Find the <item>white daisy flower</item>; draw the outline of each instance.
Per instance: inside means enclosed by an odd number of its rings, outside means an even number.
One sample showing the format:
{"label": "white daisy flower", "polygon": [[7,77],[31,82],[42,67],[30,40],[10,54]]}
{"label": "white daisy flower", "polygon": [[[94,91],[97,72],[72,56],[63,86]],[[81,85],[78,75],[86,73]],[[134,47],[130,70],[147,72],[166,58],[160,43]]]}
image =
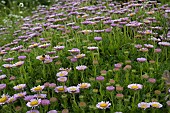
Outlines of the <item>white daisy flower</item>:
{"label": "white daisy flower", "polygon": [[44,88],[44,86],[37,85],[39,86],[35,87],[34,87],[30,90],[33,92],[39,92],[43,90]]}
{"label": "white daisy flower", "polygon": [[104,109],[109,108],[109,106],[112,104],[108,102],[110,101],[105,102],[103,101],[100,102],[95,106],[100,109]]}
{"label": "white daisy flower", "polygon": [[68,72],[66,71],[61,71],[57,73],[56,76],[59,77],[63,77],[68,75]]}
{"label": "white daisy flower", "polygon": [[139,84],[129,84],[127,87],[130,89],[136,90],[141,89],[142,89],[143,85]]}
{"label": "white daisy flower", "polygon": [[34,107],[38,106],[41,102],[41,99],[36,100],[38,99],[31,99],[30,102],[29,101],[26,105],[29,107]]}
{"label": "white daisy flower", "polygon": [[150,105],[155,108],[161,108],[163,105],[158,102],[150,102]]}
{"label": "white daisy flower", "polygon": [[90,87],[92,85],[89,83],[82,83],[78,84],[78,87],[81,89],[85,89]]}
{"label": "white daisy flower", "polygon": [[144,102],[140,102],[139,104],[138,102],[138,107],[144,109],[145,111],[145,109],[150,107],[150,103]]}
{"label": "white daisy flower", "polygon": [[15,86],[14,85],[13,89],[18,90],[23,90],[26,86],[26,84],[19,84]]}
{"label": "white daisy flower", "polygon": [[70,86],[72,87],[68,87],[67,89],[69,93],[79,93],[80,92],[79,88],[75,86]]}

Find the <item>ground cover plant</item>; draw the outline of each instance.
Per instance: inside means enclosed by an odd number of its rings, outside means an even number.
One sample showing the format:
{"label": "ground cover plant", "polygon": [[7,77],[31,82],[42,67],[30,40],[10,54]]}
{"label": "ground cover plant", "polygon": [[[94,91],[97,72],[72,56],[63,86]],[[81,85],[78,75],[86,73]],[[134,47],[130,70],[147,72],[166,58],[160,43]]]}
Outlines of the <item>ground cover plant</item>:
{"label": "ground cover plant", "polygon": [[[32,11],[32,15],[19,17],[13,16],[9,20],[4,22],[0,29],[0,97],[0,113],[88,113],[152,113],[170,113],[170,72],[169,74],[170,66],[170,33],[169,29],[170,21],[170,6],[167,4],[162,4],[155,1],[139,0],[122,3],[110,0],[105,1],[75,0],[68,0],[64,2],[58,2],[53,5],[48,7],[43,5],[38,6],[36,10]],[[25,5],[20,3],[20,6]]]}

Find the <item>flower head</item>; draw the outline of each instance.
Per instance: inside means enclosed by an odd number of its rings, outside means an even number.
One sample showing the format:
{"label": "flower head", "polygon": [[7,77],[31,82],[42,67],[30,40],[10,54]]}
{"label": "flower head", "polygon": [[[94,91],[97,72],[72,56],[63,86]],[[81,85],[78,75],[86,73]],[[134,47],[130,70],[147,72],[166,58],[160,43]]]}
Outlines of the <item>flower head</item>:
{"label": "flower head", "polygon": [[88,67],[84,65],[80,65],[82,66],[77,66],[76,69],[80,71],[83,71]]}
{"label": "flower head", "polygon": [[44,86],[37,85],[39,86],[35,87],[34,87],[30,90],[33,92],[41,92],[44,88]]}
{"label": "flower head", "polygon": [[158,102],[150,102],[150,105],[155,108],[161,108],[163,105]]}
{"label": "flower head", "polygon": [[26,105],[29,107],[34,107],[38,106],[41,102],[41,99],[36,100],[38,99],[31,99],[30,102],[29,101]]}
{"label": "flower head", "polygon": [[78,84],[78,87],[81,89],[86,89],[90,87],[92,85],[89,83],[80,83],[82,84]]}
{"label": "flower head", "polygon": [[137,58],[138,63],[139,62],[144,62],[148,60],[145,58]]}
{"label": "flower head", "polygon": [[5,68],[9,69],[13,67],[13,65],[11,64],[3,64],[2,66]]}
{"label": "flower head", "polygon": [[7,77],[6,75],[0,75],[0,80],[1,80]]}
{"label": "flower head", "polygon": [[145,111],[145,109],[150,107],[150,103],[143,102],[139,102],[141,103],[138,103],[138,107],[144,109]]}
{"label": "flower head", "polygon": [[75,86],[70,86],[72,87],[68,87],[67,89],[69,93],[79,93],[80,91],[80,89],[79,88]]}
{"label": "flower head", "polygon": [[39,111],[34,109],[34,110],[27,111],[26,113],[41,113]]}
{"label": "flower head", "polygon": [[63,77],[68,75],[68,72],[66,71],[61,71],[57,73],[56,76],[59,77]]}
{"label": "flower head", "polygon": [[67,87],[65,86],[58,86],[55,88],[55,92],[59,93],[60,92],[67,92]]}
{"label": "flower head", "polygon": [[25,92],[21,92],[13,95],[17,98],[21,98],[23,97],[28,93]]}
{"label": "flower head", "polygon": [[14,67],[18,67],[23,65],[24,63],[24,61],[18,61],[20,62],[15,62],[17,63],[13,64]]}
{"label": "flower head", "polygon": [[142,89],[143,85],[139,84],[129,84],[127,87],[130,89],[136,90],[141,89]]}
{"label": "flower head", "polygon": [[51,110],[46,113],[59,113],[55,110]]}
{"label": "flower head", "polygon": [[107,85],[106,90],[111,91],[112,91],[116,88],[113,86],[108,86]]}
{"label": "flower head", "polygon": [[17,100],[18,99],[14,96],[10,97],[9,97],[7,101],[7,103],[11,103]]}
{"label": "flower head", "polygon": [[110,101],[105,102],[103,101],[100,102],[95,106],[100,109],[104,109],[109,108],[109,106],[112,104],[108,102]]}
{"label": "flower head", "polygon": [[60,77],[56,79],[60,82],[66,82],[67,81],[67,77]]}
{"label": "flower head", "polygon": [[0,90],[2,90],[6,88],[6,84],[0,84]]}
{"label": "flower head", "polygon": [[49,105],[50,103],[51,102],[47,99],[43,99],[42,101],[41,99],[41,105]]}
{"label": "flower head", "polygon": [[19,84],[15,86],[14,85],[13,89],[18,90],[23,90],[26,86],[26,84]]}
{"label": "flower head", "polygon": [[9,95],[5,94],[3,94],[0,99],[0,105],[5,104],[7,101],[9,97]]}

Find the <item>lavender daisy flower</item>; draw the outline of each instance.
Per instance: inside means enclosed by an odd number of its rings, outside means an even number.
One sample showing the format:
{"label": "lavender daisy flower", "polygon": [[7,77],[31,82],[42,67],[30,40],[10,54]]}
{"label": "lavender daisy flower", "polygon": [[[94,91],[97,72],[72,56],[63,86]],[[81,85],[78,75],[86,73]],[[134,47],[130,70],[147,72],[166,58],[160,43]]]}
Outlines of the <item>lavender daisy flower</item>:
{"label": "lavender daisy flower", "polygon": [[143,45],[147,48],[153,48],[154,46],[150,44],[145,44]]}
{"label": "lavender daisy flower", "polygon": [[6,75],[0,75],[0,80],[1,80],[7,77]]}
{"label": "lavender daisy flower", "polygon": [[145,58],[137,58],[137,61],[140,62],[146,62],[148,60]]}
{"label": "lavender daisy flower", "polygon": [[73,57],[75,57],[77,59],[83,58],[87,55],[84,54],[79,54]]}
{"label": "lavender daisy flower", "polygon": [[135,48],[142,48],[142,45],[141,44],[137,44],[136,43]]}
{"label": "lavender daisy flower", "polygon": [[13,58],[6,58],[8,59],[3,59],[3,61],[8,62],[13,61],[15,59]]}
{"label": "lavender daisy flower", "polygon": [[113,86],[108,86],[107,85],[106,90],[111,91],[112,91],[116,88]]}
{"label": "lavender daisy flower", "polygon": [[18,99],[14,96],[10,97],[9,97],[7,101],[7,103],[12,103]]}
{"label": "lavender daisy flower", "polygon": [[90,87],[92,85],[89,83],[81,83],[76,86],[79,87],[81,89],[86,89]]}
{"label": "lavender daisy flower", "polygon": [[5,68],[9,69],[13,67],[13,64],[3,64],[2,66]]}
{"label": "lavender daisy flower", "polygon": [[104,79],[104,77],[102,76],[97,76],[96,79],[98,81],[103,81]]}
{"label": "lavender daisy flower", "polygon": [[51,110],[46,113],[59,113],[55,110]]}
{"label": "lavender daisy flower", "polygon": [[18,90],[23,90],[26,86],[26,84],[20,84],[18,85],[13,87],[13,89]]}
{"label": "lavender daisy flower", "polygon": [[37,98],[43,99],[47,97],[47,94],[35,94],[34,96]]}
{"label": "lavender daisy flower", "polygon": [[87,69],[87,66],[83,65],[79,66],[76,66],[76,69],[80,71],[85,71],[83,70]]}
{"label": "lavender daisy flower", "polygon": [[60,77],[56,79],[60,82],[66,82],[67,81],[67,77]]}
{"label": "lavender daisy flower", "polygon": [[56,93],[63,92],[67,92],[67,87],[65,86],[58,86],[54,89]]}
{"label": "lavender daisy flower", "polygon": [[24,63],[24,61],[18,61],[20,62],[16,62],[16,63],[12,65],[15,67],[19,67],[23,65]]}
{"label": "lavender daisy flower", "polygon": [[44,63],[47,64],[52,62],[54,60],[50,58],[45,58]]}
{"label": "lavender daisy flower", "polygon": [[76,86],[70,86],[72,87],[68,87],[67,89],[69,93],[79,93],[80,91],[80,89]]}
{"label": "lavender daisy flower", "polygon": [[77,58],[71,58],[70,61],[74,63],[75,62],[77,62]]}
{"label": "lavender daisy flower", "polygon": [[48,87],[52,88],[56,87],[56,84],[54,83],[50,83]]}
{"label": "lavender daisy flower", "polygon": [[35,98],[35,96],[33,95],[27,95],[29,96],[25,96],[24,99],[26,101],[30,101],[30,100]]}
{"label": "lavender daisy flower", "polygon": [[24,96],[28,93],[24,92],[19,92],[21,93],[14,94],[14,97],[19,98],[26,97]]}
{"label": "lavender daisy flower", "polygon": [[18,58],[19,60],[23,60],[26,59],[26,56],[19,56]]}
{"label": "lavender daisy flower", "polygon": [[59,51],[60,50],[64,49],[66,47],[64,46],[55,46],[54,49]]}
{"label": "lavender daisy flower", "polygon": [[34,110],[27,111],[26,113],[41,113],[39,111],[34,109]]}
{"label": "lavender daisy flower", "polygon": [[76,48],[72,48],[71,50],[67,50],[73,55],[76,55],[80,53],[80,49]]}
{"label": "lavender daisy flower", "polygon": [[0,90],[2,90],[6,88],[6,84],[0,84]]}
{"label": "lavender daisy flower", "polygon": [[102,37],[94,37],[94,40],[99,41],[103,40],[102,39]]}
{"label": "lavender daisy flower", "polygon": [[59,77],[63,77],[68,75],[68,72],[66,71],[61,71],[57,73],[56,76]]}
{"label": "lavender daisy flower", "polygon": [[52,44],[48,43],[46,44],[40,45],[37,47],[42,48],[46,48],[50,46]]}
{"label": "lavender daisy flower", "polygon": [[51,102],[47,99],[43,99],[42,101],[41,99],[41,105],[46,106],[44,105],[49,105],[50,103]]}
{"label": "lavender daisy flower", "polygon": [[88,47],[86,48],[92,51],[93,50],[98,50],[98,47]]}
{"label": "lavender daisy flower", "polygon": [[170,43],[168,42],[160,42],[157,44],[164,46],[170,46]]}

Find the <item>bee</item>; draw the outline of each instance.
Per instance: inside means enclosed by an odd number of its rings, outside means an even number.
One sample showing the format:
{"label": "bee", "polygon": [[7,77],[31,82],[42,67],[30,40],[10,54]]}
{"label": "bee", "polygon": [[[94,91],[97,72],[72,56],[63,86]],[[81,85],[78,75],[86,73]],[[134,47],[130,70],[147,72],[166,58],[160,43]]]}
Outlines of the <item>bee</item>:
{"label": "bee", "polygon": [[43,61],[45,60],[45,55],[42,55],[40,59]]}
{"label": "bee", "polygon": [[43,57],[44,58],[45,58],[45,54],[41,56]]}

